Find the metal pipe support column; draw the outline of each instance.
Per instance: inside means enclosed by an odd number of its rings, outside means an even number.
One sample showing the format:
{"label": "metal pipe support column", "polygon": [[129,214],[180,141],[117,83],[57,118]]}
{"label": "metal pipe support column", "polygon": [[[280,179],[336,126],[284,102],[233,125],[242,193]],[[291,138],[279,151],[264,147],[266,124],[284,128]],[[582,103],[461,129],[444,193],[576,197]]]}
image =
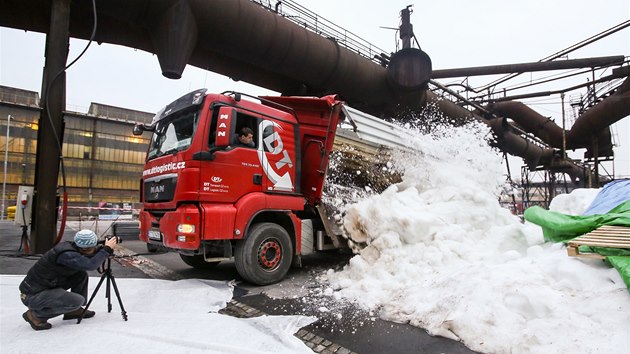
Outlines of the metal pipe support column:
{"label": "metal pipe support column", "polygon": [[33,210],[31,236],[31,249],[35,253],[44,253],[53,247],[57,232],[57,187],[61,152],[60,147],[63,143],[63,112],[65,108],[65,68],[69,46],[70,0],[52,0],[51,7],[50,29],[46,39],[45,67],[43,75],[41,104],[42,108],[39,121],[38,140],[35,173],[35,193],[33,201]]}

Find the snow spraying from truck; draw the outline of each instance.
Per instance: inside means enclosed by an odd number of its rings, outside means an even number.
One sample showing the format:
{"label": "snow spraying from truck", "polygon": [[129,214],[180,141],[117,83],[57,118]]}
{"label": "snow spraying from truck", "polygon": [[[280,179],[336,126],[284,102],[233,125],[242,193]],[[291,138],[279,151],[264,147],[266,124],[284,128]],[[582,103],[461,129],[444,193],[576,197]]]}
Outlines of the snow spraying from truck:
{"label": "snow spraying from truck", "polygon": [[[569,258],[562,244],[544,244],[540,227],[530,224],[522,224],[519,218],[500,206],[497,197],[505,181],[501,155],[487,144],[490,134],[487,127],[472,123],[461,127],[433,126],[429,129],[418,130],[417,136],[407,143],[420,152],[395,154],[389,170],[402,174],[401,181],[378,194],[368,185],[361,188],[346,188],[343,197],[329,195],[342,210],[340,214],[351,245],[358,252],[342,270],[328,270],[321,278],[320,297],[352,303],[364,310],[366,314],[399,323],[406,323],[426,329],[428,333],[459,340],[475,351],[496,353],[551,352],[604,352],[630,352],[630,298],[622,279],[615,270],[603,264]],[[588,202],[573,199],[569,204],[587,206]],[[329,303],[322,313],[334,306]]]}

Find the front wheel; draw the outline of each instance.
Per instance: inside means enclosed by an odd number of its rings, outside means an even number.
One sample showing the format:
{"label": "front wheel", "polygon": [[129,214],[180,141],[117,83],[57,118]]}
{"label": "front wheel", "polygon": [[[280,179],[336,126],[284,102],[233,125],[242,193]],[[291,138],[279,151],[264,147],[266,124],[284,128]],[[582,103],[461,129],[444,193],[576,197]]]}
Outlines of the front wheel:
{"label": "front wheel", "polygon": [[235,264],[238,272],[245,280],[258,285],[265,285],[275,283],[281,280],[287,273],[291,265],[293,253],[291,240],[286,230],[277,224],[271,223],[262,223],[252,226],[247,239],[239,241],[235,247]]}

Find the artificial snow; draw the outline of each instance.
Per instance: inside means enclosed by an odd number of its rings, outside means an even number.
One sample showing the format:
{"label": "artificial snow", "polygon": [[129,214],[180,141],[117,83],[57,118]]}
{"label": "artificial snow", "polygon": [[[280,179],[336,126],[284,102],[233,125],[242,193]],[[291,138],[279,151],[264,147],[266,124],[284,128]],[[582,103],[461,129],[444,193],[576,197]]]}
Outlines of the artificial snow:
{"label": "artificial snow", "polygon": [[[383,319],[425,328],[428,333],[458,340],[473,350],[488,353],[585,353],[630,352],[630,296],[619,274],[602,261],[568,258],[564,244],[544,243],[541,228],[524,222],[499,205],[498,194],[505,182],[500,154],[489,147],[485,140],[489,136],[487,128],[471,124],[460,128],[436,129],[427,134],[420,134],[408,143],[422,153],[395,157],[396,168],[404,173],[402,182],[356,203],[344,206],[344,227],[359,253],[340,271],[329,270],[320,279],[335,291],[324,291],[331,298],[351,302]],[[576,190],[572,193],[554,198],[551,210],[577,215],[586,209],[598,190]]]}
{"label": "artificial snow", "polygon": [[[270,316],[242,319],[216,313],[232,298],[233,287],[230,283],[195,279],[175,281],[144,279],[116,278],[116,282],[124,308],[127,312],[128,321],[123,320],[117,298],[113,290],[111,295],[112,311],[108,313],[104,284],[99,290],[89,309],[96,311],[95,318],[84,319],[79,325],[76,320],[62,320],[62,316],[48,320],[53,326],[50,330],[34,331],[21,317],[26,308],[20,301],[18,287],[24,276],[0,275],[0,297],[3,305],[0,314],[0,352],[5,353],[214,353],[313,353],[300,339],[292,335],[300,329],[316,320],[312,317],[300,316]],[[90,296],[98,283],[99,278],[90,278]]]}

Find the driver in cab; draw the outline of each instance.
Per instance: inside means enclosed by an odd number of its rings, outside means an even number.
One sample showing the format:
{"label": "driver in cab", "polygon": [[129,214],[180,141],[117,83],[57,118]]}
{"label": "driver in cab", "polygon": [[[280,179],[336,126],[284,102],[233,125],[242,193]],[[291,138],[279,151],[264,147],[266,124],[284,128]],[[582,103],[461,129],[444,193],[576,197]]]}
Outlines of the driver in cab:
{"label": "driver in cab", "polygon": [[255,147],[255,143],[253,141],[253,130],[247,127],[243,127],[238,131],[237,136],[235,140],[235,146],[238,147],[244,147],[253,148]]}

